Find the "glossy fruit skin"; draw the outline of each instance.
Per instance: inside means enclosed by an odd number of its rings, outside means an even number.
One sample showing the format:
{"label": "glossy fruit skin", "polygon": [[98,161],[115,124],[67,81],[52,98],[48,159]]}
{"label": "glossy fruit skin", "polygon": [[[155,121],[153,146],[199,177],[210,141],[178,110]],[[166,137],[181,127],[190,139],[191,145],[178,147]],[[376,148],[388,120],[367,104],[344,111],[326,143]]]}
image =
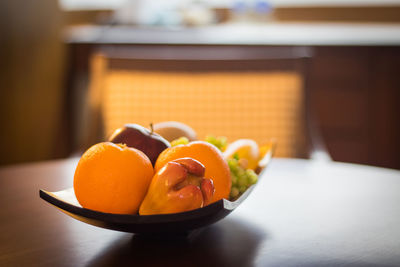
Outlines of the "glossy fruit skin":
{"label": "glossy fruit skin", "polygon": [[139,214],[143,215],[166,214],[183,212],[201,208],[210,202],[215,191],[212,180],[203,177],[205,170],[204,166],[199,162],[191,158],[182,158],[169,162],[156,173],[152,180],[147,193],[140,207]]}
{"label": "glossy fruit skin", "polygon": [[82,156],[78,163],[74,176],[74,189],[76,197],[82,207],[89,209],[107,213],[122,214],[136,214],[149,186],[154,173],[152,165],[147,156],[142,152],[136,149],[125,146],[127,145],[116,144],[109,142],[104,142],[91,146]]}
{"label": "glossy fruit skin", "polygon": [[162,168],[166,164],[170,161],[180,158],[189,157],[197,160],[205,166],[205,172],[204,177],[213,181],[215,189],[215,192],[211,202],[212,203],[224,198],[228,200],[232,183],[231,179],[231,175],[229,167],[221,152],[215,146],[203,141],[195,141],[185,145],[178,145],[164,150],[159,156],[154,167],[156,172]]}
{"label": "glossy fruit skin", "polygon": [[170,147],[170,143],[158,134],[153,132],[142,126],[137,124],[127,124],[122,127],[114,131],[114,132],[108,140],[116,144],[120,143],[137,149],[145,153],[150,160],[153,166],[154,166],[157,159],[160,153],[167,148]]}

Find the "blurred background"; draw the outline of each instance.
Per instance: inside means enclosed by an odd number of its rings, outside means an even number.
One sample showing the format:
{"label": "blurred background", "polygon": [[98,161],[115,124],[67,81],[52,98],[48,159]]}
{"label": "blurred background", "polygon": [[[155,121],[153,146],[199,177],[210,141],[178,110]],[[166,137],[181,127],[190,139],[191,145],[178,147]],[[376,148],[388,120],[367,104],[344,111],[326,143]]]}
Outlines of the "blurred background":
{"label": "blurred background", "polygon": [[[232,140],[241,136],[255,139],[259,142],[271,137],[278,138],[278,157],[307,157],[312,137],[322,141],[333,160],[400,169],[400,119],[400,1],[396,0],[335,0],[174,0],[166,1],[144,0],[41,0],[5,0],[0,2],[0,53],[1,57],[0,84],[1,135],[0,142],[0,165],[5,165],[69,157],[76,154],[109,135],[113,129],[127,122],[147,123],[168,120],[180,120],[192,126],[201,136],[206,134],[227,135]],[[200,102],[207,105],[193,105]]]}

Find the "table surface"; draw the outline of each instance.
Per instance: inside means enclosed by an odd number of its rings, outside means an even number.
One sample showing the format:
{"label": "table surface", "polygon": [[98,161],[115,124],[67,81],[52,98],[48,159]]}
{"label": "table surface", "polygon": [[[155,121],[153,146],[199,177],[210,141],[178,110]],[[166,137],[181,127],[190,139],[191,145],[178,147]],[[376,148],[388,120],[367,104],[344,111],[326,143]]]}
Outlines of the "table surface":
{"label": "table surface", "polygon": [[343,163],[325,163],[306,160],[274,159],[250,196],[230,215],[216,224],[209,226],[186,238],[151,238],[103,229],[82,223],[69,217],[39,198],[38,189],[55,191],[71,187],[77,159],[64,160],[7,167],[0,169],[0,202],[2,206],[0,210],[0,266],[119,266],[123,265],[148,266],[343,266],[400,266],[400,171]]}

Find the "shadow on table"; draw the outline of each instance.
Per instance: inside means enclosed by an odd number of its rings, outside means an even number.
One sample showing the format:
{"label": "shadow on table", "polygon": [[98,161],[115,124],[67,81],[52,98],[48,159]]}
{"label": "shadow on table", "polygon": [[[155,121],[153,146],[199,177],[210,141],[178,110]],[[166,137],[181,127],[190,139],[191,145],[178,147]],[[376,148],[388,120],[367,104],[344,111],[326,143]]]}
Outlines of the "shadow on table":
{"label": "shadow on table", "polygon": [[266,238],[266,234],[261,230],[250,223],[231,219],[226,219],[221,223],[210,226],[188,237],[178,237],[150,238],[145,236],[135,235],[131,238],[124,238],[118,239],[88,263],[88,266],[122,266],[126,265],[139,266],[246,266],[253,265],[253,260],[258,251],[259,244]]}

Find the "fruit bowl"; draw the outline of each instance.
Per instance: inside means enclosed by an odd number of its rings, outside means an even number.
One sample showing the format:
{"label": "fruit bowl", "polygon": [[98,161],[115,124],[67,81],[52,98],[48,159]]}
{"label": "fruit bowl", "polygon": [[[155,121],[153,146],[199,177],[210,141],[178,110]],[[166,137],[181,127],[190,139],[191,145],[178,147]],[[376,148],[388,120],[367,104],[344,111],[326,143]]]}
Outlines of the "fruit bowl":
{"label": "fruit bowl", "polygon": [[[186,233],[199,228],[212,224],[224,218],[239,206],[249,195],[257,184],[253,184],[239,198],[234,201],[223,199],[201,208],[185,212],[159,215],[140,215],[118,214],[105,213],[83,208],[79,204],[75,196],[73,188],[71,188],[56,192],[49,192],[44,190],[40,190],[40,197],[69,216],[82,222],[107,229],[115,230],[124,232],[145,234],[180,233]],[[260,163],[261,170],[258,176],[261,178],[272,156],[272,151],[267,153]]]}

